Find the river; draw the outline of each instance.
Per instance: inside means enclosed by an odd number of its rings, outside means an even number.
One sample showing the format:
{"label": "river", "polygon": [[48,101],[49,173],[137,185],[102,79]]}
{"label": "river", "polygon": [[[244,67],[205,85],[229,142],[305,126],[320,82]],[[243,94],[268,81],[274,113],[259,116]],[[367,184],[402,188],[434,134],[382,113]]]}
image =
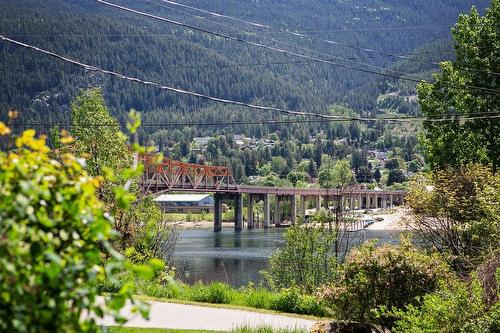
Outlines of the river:
{"label": "river", "polygon": [[[251,282],[257,285],[262,281],[260,271],[267,268],[269,258],[275,250],[284,244],[283,233],[286,229],[263,229],[245,230],[237,234],[230,228],[217,233],[208,229],[180,230],[180,236],[173,255],[173,263],[177,270],[177,277],[187,283],[220,281],[225,282],[235,287],[246,285]],[[364,240],[378,239],[382,243],[394,243],[399,240],[400,231],[364,230]]]}

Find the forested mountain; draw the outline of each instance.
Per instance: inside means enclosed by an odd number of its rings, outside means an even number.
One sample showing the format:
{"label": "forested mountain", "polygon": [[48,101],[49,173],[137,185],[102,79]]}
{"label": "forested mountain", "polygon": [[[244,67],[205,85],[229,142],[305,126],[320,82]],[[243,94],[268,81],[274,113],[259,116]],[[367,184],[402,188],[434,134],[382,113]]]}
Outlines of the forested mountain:
{"label": "forested mountain", "polygon": [[[414,84],[270,51],[117,10],[89,0],[3,0],[0,4],[0,30],[2,34],[61,54],[86,63],[146,80],[224,98],[265,105],[323,113],[331,112],[330,105],[342,105],[361,115],[394,112],[414,114],[418,111],[414,98]],[[276,30],[255,27],[239,21],[223,19],[158,0],[146,1],[116,0],[112,2],[206,29],[306,55],[331,60],[340,64],[367,70],[409,75],[413,78],[429,78],[429,73],[438,68],[428,62],[451,58],[449,32],[459,13],[468,11],[473,4],[483,9],[490,1],[453,0],[435,1],[414,0],[354,1],[306,0],[249,1],[237,0],[211,1],[183,1],[184,4],[271,26]],[[121,119],[131,107],[144,113],[144,122],[151,124],[171,122],[257,121],[261,119],[287,119],[283,116],[217,104],[197,98],[179,95],[91,72],[87,72],[44,55],[2,42],[0,46],[0,118],[5,118],[6,110],[13,108],[21,111],[20,123],[70,121],[69,102],[81,89],[93,86],[102,86],[111,113]],[[183,131],[191,136],[231,132],[260,137],[270,132],[287,132],[292,137],[332,130],[329,125],[307,124],[303,125],[245,125],[227,128],[200,126]],[[411,54],[416,61],[399,61],[394,57],[290,35],[284,31],[300,31],[316,37],[382,51],[391,54]],[[152,126],[143,128],[145,132],[170,141],[175,136],[169,127]]]}

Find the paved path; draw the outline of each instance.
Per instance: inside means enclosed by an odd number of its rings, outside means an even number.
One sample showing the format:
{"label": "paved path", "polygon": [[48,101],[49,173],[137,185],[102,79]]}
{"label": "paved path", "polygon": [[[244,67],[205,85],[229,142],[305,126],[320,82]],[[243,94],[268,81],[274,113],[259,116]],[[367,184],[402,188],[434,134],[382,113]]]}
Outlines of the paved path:
{"label": "paved path", "polygon": [[[188,305],[150,301],[151,306],[150,313],[150,318],[149,322],[138,315],[130,314],[130,308],[127,304],[123,313],[127,315],[126,317],[132,319],[124,326],[133,327],[164,328],[179,329],[190,329],[224,331],[229,331],[234,328],[244,326],[256,327],[263,326],[270,326],[276,329],[300,329],[309,332],[316,321],[274,314],[267,314],[241,310]],[[111,318],[105,318],[102,324],[109,326],[115,324]]]}

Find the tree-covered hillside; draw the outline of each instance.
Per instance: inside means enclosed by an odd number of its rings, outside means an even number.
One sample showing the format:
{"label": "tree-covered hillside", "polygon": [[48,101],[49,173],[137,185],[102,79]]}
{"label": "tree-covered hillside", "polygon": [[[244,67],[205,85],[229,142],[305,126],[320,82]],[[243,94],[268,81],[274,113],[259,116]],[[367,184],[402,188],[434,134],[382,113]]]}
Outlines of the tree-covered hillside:
{"label": "tree-covered hillside", "polygon": [[[3,35],[50,50],[86,63],[139,78],[219,97],[253,103],[323,113],[330,112],[330,105],[343,105],[362,115],[395,112],[412,114],[418,112],[414,99],[414,85],[389,78],[265,50],[110,8],[94,1],[68,0],[5,0],[0,3],[0,30]],[[182,1],[185,4],[251,21],[267,24],[276,30],[255,27],[239,21],[223,19],[158,0],[146,1],[117,0],[113,2],[198,27],[310,56],[330,60],[343,65],[379,72],[387,70],[396,75],[411,74],[413,78],[427,78],[436,67],[427,63],[452,57],[449,47],[449,28],[456,20],[458,13],[466,11],[474,4],[483,9],[489,1],[450,0],[435,2],[404,0],[367,1],[283,0],[269,2],[232,0],[218,1]],[[171,93],[91,72],[87,72],[44,55],[1,42],[0,47],[0,117],[5,119],[6,110],[14,108],[22,112],[18,123],[33,123],[70,122],[69,102],[81,89],[96,86],[102,87],[112,114],[122,120],[128,109],[134,108],[144,113],[144,121],[152,125],[168,122],[197,122],[258,121],[264,119],[283,119],[284,116],[228,106]],[[330,130],[329,126],[317,124],[295,125],[244,125],[226,128],[201,126],[192,126],[189,137],[233,132],[260,137],[274,131],[290,133],[291,138]],[[397,62],[398,58],[290,35],[285,30],[302,32],[320,38],[395,54],[411,54],[417,61]],[[145,127],[143,134],[155,134],[166,141],[175,139],[170,127],[158,126]]]}

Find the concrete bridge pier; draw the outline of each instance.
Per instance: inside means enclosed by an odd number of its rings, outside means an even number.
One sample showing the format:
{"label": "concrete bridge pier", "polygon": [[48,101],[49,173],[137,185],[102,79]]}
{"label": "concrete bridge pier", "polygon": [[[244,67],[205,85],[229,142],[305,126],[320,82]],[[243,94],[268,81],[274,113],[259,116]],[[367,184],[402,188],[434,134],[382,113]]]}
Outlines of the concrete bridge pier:
{"label": "concrete bridge pier", "polygon": [[303,222],[305,221],[305,216],[306,202],[306,198],[304,195],[300,195],[299,200],[299,210],[302,223]]}
{"label": "concrete bridge pier", "polygon": [[235,217],[234,215],[235,223],[235,231],[242,231],[243,227],[243,201],[242,194],[238,193],[234,195],[235,211]]}
{"label": "concrete bridge pier", "polygon": [[291,224],[294,225],[296,224],[297,214],[296,197],[295,195],[292,195],[290,196],[291,200]]}
{"label": "concrete bridge pier", "polygon": [[270,209],[269,194],[264,194],[264,209],[263,207],[264,212],[264,216],[263,227],[266,229],[270,228]]}
{"label": "concrete bridge pier", "polygon": [[234,201],[234,207],[235,211],[234,213],[235,227],[235,231],[241,231],[243,228],[243,205],[242,194],[239,193],[229,194],[216,193],[214,196],[214,231],[218,232],[222,230],[222,205],[223,201],[230,200]]}
{"label": "concrete bridge pier", "polygon": [[316,212],[319,212],[321,209],[321,195],[317,195],[315,198],[316,210]]}
{"label": "concrete bridge pier", "polygon": [[249,229],[253,229],[255,225],[254,226],[253,208],[253,204],[254,198],[252,194],[248,194],[248,198],[247,217],[247,228]]}
{"label": "concrete bridge pier", "polygon": [[217,193],[214,196],[214,232],[218,232],[222,230],[222,195]]}
{"label": "concrete bridge pier", "polygon": [[390,209],[392,209],[394,207],[393,202],[394,204],[393,200],[393,196],[394,195],[390,194]]}
{"label": "concrete bridge pier", "polygon": [[275,198],[275,211],[274,222],[276,227],[279,227],[281,224],[281,201],[282,197],[280,195],[276,195]]}

